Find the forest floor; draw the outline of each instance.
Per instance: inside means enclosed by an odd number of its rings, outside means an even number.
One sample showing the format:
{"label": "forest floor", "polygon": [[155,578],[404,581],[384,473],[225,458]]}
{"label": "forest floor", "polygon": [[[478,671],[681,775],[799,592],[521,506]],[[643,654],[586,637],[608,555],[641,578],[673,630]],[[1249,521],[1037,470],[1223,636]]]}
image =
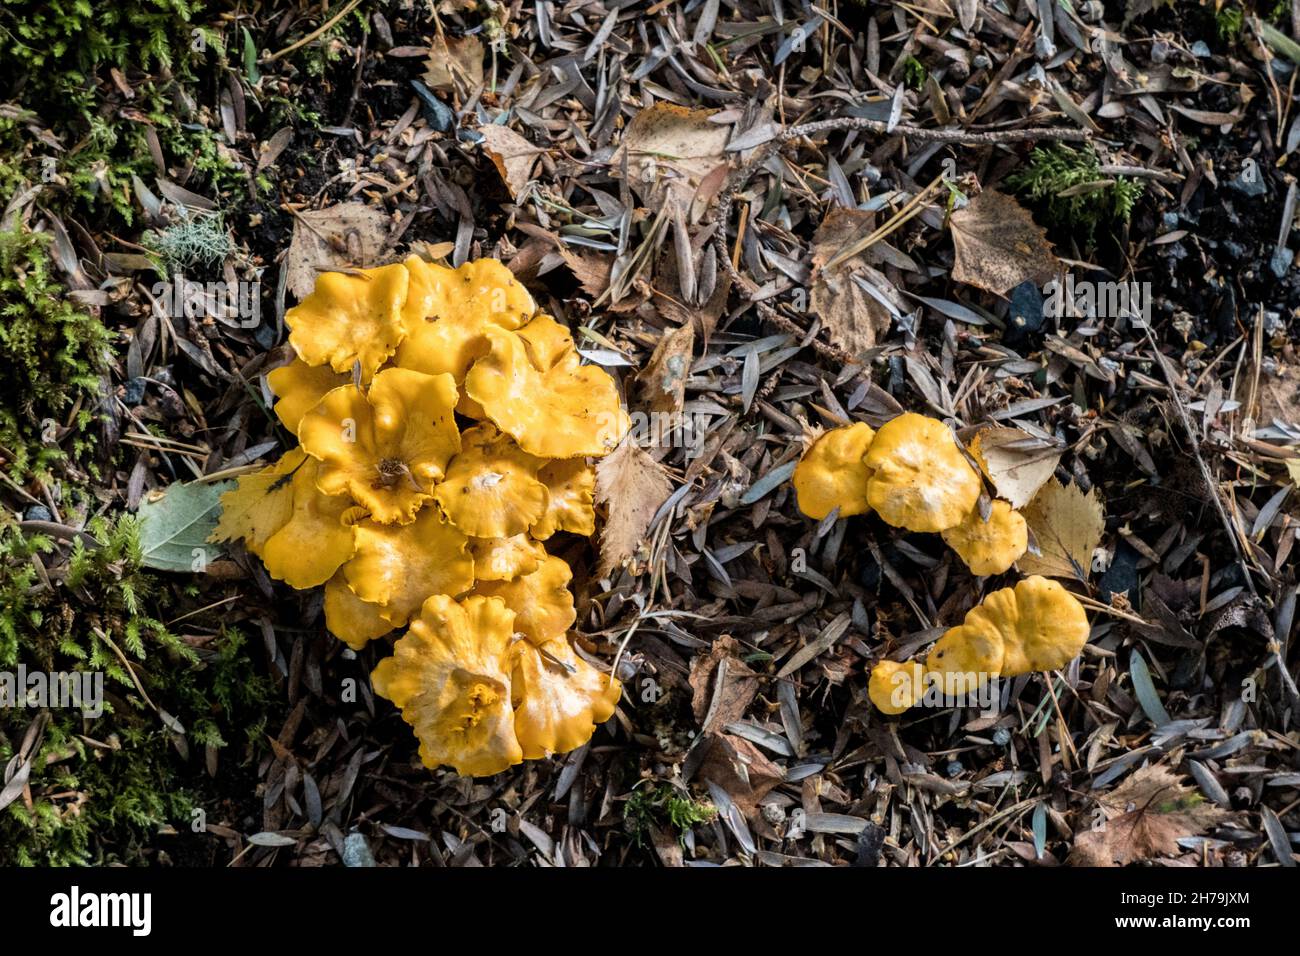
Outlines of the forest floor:
{"label": "forest floor", "polygon": [[[290,439],[270,413],[264,374],[288,357],[283,319],[323,262],[364,267],[415,252],[453,262],[498,257],[613,377],[636,412],[682,414],[691,433],[641,433],[647,462],[667,477],[600,506],[627,540],[567,540],[582,648],[618,668],[625,692],[616,715],[579,751],[478,780],[421,767],[410,730],[366,678],[390,642],[353,653],[324,630],[320,590],[292,591],[237,547],[197,574],[145,568],[146,614],[191,654],[144,646],[118,694],[140,718],[135,735],[82,728],[62,743],[82,762],[157,737],[185,807],[144,807],[79,836],[80,858],[201,865],[946,865],[1293,865],[1300,832],[1296,540],[1300,525],[1300,273],[1293,267],[1300,119],[1295,109],[1300,6],[1242,7],[1236,0],[796,2],[780,0],[443,0],[435,4],[350,2],[193,13],[167,64],[134,40],[85,69],[82,112],[56,118],[38,78],[20,79],[0,96],[8,229],[48,234],[50,270],[74,306],[102,322],[110,356],[75,403],[51,413],[65,455],[44,460],[7,448],[0,502],[17,533],[51,536],[29,588],[61,587],[90,519],[134,511],[159,489],[276,459]],[[1019,569],[1054,575],[1085,601],[1093,629],[1084,653],[1064,670],[1005,681],[1000,708],[923,708],[886,718],[866,699],[867,676],[878,659],[908,659],[1017,573],[976,579],[935,535],[907,534],[870,515],[816,522],[800,515],[788,478],[811,432],[855,420],[878,426],[902,410],[921,411],[1000,448],[993,484],[1028,509],[1037,547]],[[29,714],[0,726],[0,827],[48,846],[106,783],[53,760]],[[252,290],[258,315],[174,315],[155,285],[177,274]],[[174,698],[165,668],[232,666],[257,696],[232,705],[228,687],[204,714]],[[116,633],[84,602],[68,601],[69,629]],[[6,400],[30,417],[29,385],[11,379]],[[652,389],[669,368],[688,368],[667,391]],[[600,577],[601,547],[622,567]],[[184,732],[210,718],[221,734]]]}

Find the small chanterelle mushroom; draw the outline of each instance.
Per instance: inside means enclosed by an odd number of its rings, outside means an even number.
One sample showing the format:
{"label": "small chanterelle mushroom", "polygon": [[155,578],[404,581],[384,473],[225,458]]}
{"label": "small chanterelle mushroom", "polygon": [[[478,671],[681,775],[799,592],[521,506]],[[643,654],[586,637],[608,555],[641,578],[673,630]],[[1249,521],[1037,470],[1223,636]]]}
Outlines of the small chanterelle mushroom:
{"label": "small chanterelle mushroom", "polygon": [[981,515],[979,508],[972,509],[960,523],[941,532],[942,538],[962,559],[974,574],[983,576],[1004,573],[1026,552],[1028,545],[1028,529],[1024,518],[1005,501],[996,498],[992,502],[988,518]]}
{"label": "small chanterelle mushroom", "polygon": [[876,432],[864,422],[832,429],[817,437],[807,449],[794,470],[792,480],[800,510],[806,515],[820,521],[838,507],[840,518],[862,514],[871,509],[867,499],[867,487],[873,471],[865,464],[864,459],[873,442]]}
{"label": "small chanterelle mushroom", "polygon": [[867,486],[867,502],[889,524],[916,532],[940,532],[958,525],[976,505],[981,489],[980,478],[964,455],[950,429],[940,421],[913,413],[905,413],[886,423],[878,430],[864,459],[872,473]]}
{"label": "small chanterelle mushroom", "polygon": [[896,715],[921,702],[932,685],[951,693],[957,687],[961,696],[980,688],[991,679],[1062,668],[1078,655],[1089,637],[1089,624],[1082,604],[1059,583],[1040,576],[1030,576],[1012,587],[993,592],[967,613],[962,624],[945,632],[922,663],[878,662],[869,677],[869,696],[878,709],[887,714]]}
{"label": "small chanterelle mushroom", "polygon": [[274,464],[244,476],[224,496],[214,541],[242,540],[273,576],[299,590],[324,585],[324,616],[327,629],[357,651],[397,629],[409,628],[372,674],[375,691],[394,702],[417,734],[422,762],[480,776],[581,746],[614,711],[621,693],[619,682],[577,652],[568,635],[576,620],[571,568],[542,543],[561,533],[590,537],[595,531],[593,462],[617,446],[630,425],[613,378],[601,368],[583,364],[567,327],[538,311],[530,294],[501,262],[480,259],[455,269],[412,256],[400,263],[319,276],[314,292],[285,315],[296,358],[267,375],[278,419],[301,442]]}

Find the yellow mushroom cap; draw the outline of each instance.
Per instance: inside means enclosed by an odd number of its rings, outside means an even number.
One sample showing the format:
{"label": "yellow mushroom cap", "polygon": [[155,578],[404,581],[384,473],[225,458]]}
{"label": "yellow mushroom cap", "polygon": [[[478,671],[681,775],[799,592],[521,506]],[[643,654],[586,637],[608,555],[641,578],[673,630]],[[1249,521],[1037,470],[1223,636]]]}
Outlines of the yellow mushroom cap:
{"label": "yellow mushroom cap", "polygon": [[980,479],[964,456],[950,430],[940,421],[912,413],[905,413],[887,422],[877,432],[864,461],[873,472],[867,486],[868,502],[888,524],[917,532],[938,532],[959,524],[975,506],[980,492]]}
{"label": "yellow mushroom cap", "polygon": [[347,644],[354,650],[361,650],[368,641],[382,636],[393,630],[393,625],[382,616],[380,606],[363,601],[355,594],[347,583],[345,574],[340,570],[326,584],[324,590],[324,610],[326,627],[333,635]]}
{"label": "yellow mushroom cap", "polygon": [[481,581],[509,581],[536,571],[546,556],[545,547],[525,534],[507,537],[485,538],[470,537],[469,542],[469,551],[474,563],[474,576]]}
{"label": "yellow mushroom cap", "polygon": [[925,663],[926,674],[942,678],[941,687],[947,697],[959,697],[976,691],[992,678],[1000,676],[1004,653],[1001,637],[998,631],[979,626],[977,621],[947,630],[927,656]]}
{"label": "yellow mushroom cap", "polygon": [[351,519],[354,506],[348,495],[324,495],[317,487],[317,462],[308,458],[294,471],[291,481],[293,507],[291,516],[285,525],[266,539],[260,554],[267,571],[271,576],[301,590],[324,584],[353,553],[355,545]]}
{"label": "yellow mushroom cap", "polygon": [[1090,630],[1086,615],[1080,602],[1057,582],[1040,576],[1029,576],[1014,586],[990,593],[980,604],[967,613],[963,627],[997,631],[1002,640],[1004,654],[1001,666],[1002,677],[1061,668],[1077,656],[1087,641]]}
{"label": "yellow mushroom cap", "polygon": [[387,368],[376,375],[367,393],[351,385],[334,389],[300,420],[299,437],[303,450],[321,462],[316,482],[328,494],[349,494],[380,523],[409,522],[432,495],[432,485],[443,477],[448,462],[460,449],[460,438],[455,421],[456,387],[449,375],[433,376],[398,368]]}
{"label": "yellow mushroom cap", "polygon": [[285,313],[285,323],[290,330],[289,342],[307,365],[329,365],[336,372],[351,374],[355,364],[360,362],[362,381],[369,381],[377,370],[396,350],[404,335],[402,313],[409,285],[408,271],[400,263],[348,273],[330,272],[320,274],[312,294]]}
{"label": "yellow mushroom cap", "polygon": [[301,418],[319,402],[329,391],[351,382],[351,374],[335,372],[329,365],[311,366],[297,358],[288,364],[270,371],[267,375],[267,383],[278,399],[274,406],[274,412],[288,430],[296,436]]}
{"label": "yellow mushroom cap", "polygon": [[597,726],[612,717],[621,692],[620,682],[598,670],[576,654],[567,638],[561,637],[538,647],[527,641],[516,644],[516,659],[512,688],[515,716],[514,729],[525,759],[534,759],[568,752],[587,743]]}
{"label": "yellow mushroom cap", "polygon": [[500,597],[515,614],[514,628],[538,646],[563,638],[576,619],[573,596],[568,587],[572,576],[571,570],[566,562],[554,556],[545,556],[536,571],[511,581],[480,581],[475,585],[474,594]]}
{"label": "yellow mushroom cap", "polygon": [[449,373],[460,385],[473,363],[488,352],[489,344],[483,330],[489,325],[515,331],[533,317],[536,307],[531,296],[504,266],[495,260],[476,260],[454,270],[422,263],[412,271],[412,284],[418,287],[422,305],[408,310],[406,327],[407,337],[398,348],[395,361],[398,366],[432,374]]}
{"label": "yellow mushroom cap", "polygon": [[511,438],[488,422],[466,430],[461,436],[461,450],[450,462],[444,479],[434,488],[434,497],[453,524],[466,534],[481,538],[503,538],[521,534],[546,514],[549,496],[546,486],[536,477],[542,461],[522,451]]}
{"label": "yellow mushroom cap", "polygon": [[589,537],[595,533],[594,491],[595,487],[595,470],[584,458],[551,461],[539,470],[537,477],[548,488],[549,498],[546,512],[530,529],[531,536],[539,540],[546,540],[559,530]]}
{"label": "yellow mushroom cap", "polygon": [[621,406],[615,382],[602,368],[581,365],[570,338],[567,351],[556,357],[555,339],[569,334],[548,317],[540,315],[517,334],[491,325],[484,327],[490,346],[488,353],[474,364],[465,378],[465,392],[497,427],[512,437],[524,451],[537,457],[561,459],[603,456],[616,447],[631,424]]}
{"label": "yellow mushroom cap", "polygon": [[430,594],[458,595],[473,587],[473,562],[467,551],[468,539],[439,513],[437,508],[422,509],[409,525],[379,524],[368,519],[355,526],[356,553],[343,569],[348,585],[361,600],[379,606],[381,615],[395,627],[404,626]]}
{"label": "yellow mushroom cap", "polygon": [[1004,573],[1024,554],[1028,546],[1028,529],[1024,518],[1004,500],[993,499],[989,518],[986,522],[980,514],[978,507],[972,509],[959,525],[941,531],[942,539],[960,556],[974,574],[983,576]]}
{"label": "yellow mushroom cap", "polygon": [[867,499],[867,485],[872,473],[863,460],[875,437],[875,431],[864,422],[830,429],[816,439],[804,453],[793,472],[792,481],[801,513],[820,521],[838,506],[840,517],[862,514],[871,509]]}
{"label": "yellow mushroom cap", "polygon": [[890,715],[901,714],[921,700],[924,692],[924,670],[920,663],[902,663],[881,659],[873,668],[869,678],[868,695],[875,706],[883,713]]}
{"label": "yellow mushroom cap", "polygon": [[524,759],[515,734],[511,697],[513,615],[499,599],[470,597],[460,602],[439,593],[425,601],[406,635],[396,642],[393,655],[379,662],[371,676],[375,691],[401,709],[403,719],[412,726],[420,743],[419,752],[424,765],[431,768],[447,764],[466,777],[496,774]]}

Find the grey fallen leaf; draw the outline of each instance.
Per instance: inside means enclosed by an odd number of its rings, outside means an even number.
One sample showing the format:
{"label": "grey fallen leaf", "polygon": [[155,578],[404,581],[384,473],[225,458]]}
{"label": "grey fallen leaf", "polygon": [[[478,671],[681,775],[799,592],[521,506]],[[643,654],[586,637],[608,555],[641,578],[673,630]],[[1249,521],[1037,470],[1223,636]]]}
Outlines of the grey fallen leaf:
{"label": "grey fallen leaf", "polygon": [[1158,727],[1170,723],[1170,717],[1162,704],[1152,681],[1146,662],[1139,650],[1135,646],[1130,656],[1130,674],[1133,681],[1134,691],[1139,703],[1147,717]]}
{"label": "grey fallen leaf", "polygon": [[249,843],[257,846],[268,847],[284,847],[296,845],[297,839],[276,832],[264,831],[250,835],[247,839]]}
{"label": "grey fallen leaf", "polygon": [[235,487],[235,481],[216,482],[196,482],[174,483],[158,494],[142,501],[137,513],[140,524],[140,542],[143,565],[155,569],[182,572],[201,571],[222,553],[220,546],[207,542],[215,529],[220,512],[220,496]]}

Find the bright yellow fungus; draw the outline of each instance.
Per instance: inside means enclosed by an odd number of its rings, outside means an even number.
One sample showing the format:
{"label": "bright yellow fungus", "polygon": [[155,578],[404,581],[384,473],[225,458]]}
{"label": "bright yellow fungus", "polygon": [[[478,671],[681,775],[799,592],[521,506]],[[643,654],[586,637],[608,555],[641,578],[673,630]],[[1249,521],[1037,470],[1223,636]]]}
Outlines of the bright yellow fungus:
{"label": "bright yellow fungus", "polygon": [[367,383],[379,368],[396,350],[405,334],[402,313],[409,285],[408,271],[400,263],[348,273],[326,272],[318,277],[314,291],[298,305],[285,312],[285,323],[290,330],[289,341],[301,359],[310,366],[328,365],[336,372],[350,374],[359,362],[362,381]]}
{"label": "bright yellow fungus", "polygon": [[1012,587],[993,592],[967,613],[962,624],[945,632],[926,657],[924,664],[883,661],[876,664],[869,681],[869,697],[883,713],[898,714],[920,701],[928,681],[937,680],[946,693],[962,695],[976,690],[989,679],[1063,668],[1079,654],[1087,640],[1090,628],[1082,604],[1056,581],[1032,575]]}
{"label": "bright yellow fungus", "polygon": [[537,645],[544,645],[551,641],[563,638],[577,618],[572,594],[568,587],[572,576],[568,563],[558,558],[548,555],[535,571],[511,581],[479,581],[475,587],[475,594],[500,597],[515,613],[515,629]]}
{"label": "bright yellow fungus", "polygon": [[351,588],[341,570],[327,582],[324,589],[324,612],[327,629],[338,638],[346,643],[354,650],[361,650],[368,641],[381,637],[393,630],[393,625],[382,616],[382,606],[362,601]]}
{"label": "bright yellow fungus", "polygon": [[874,705],[883,713],[890,715],[901,714],[920,701],[923,691],[924,669],[920,663],[901,663],[882,659],[874,666],[869,679],[868,694]]}
{"label": "bright yellow fungus", "polygon": [[350,382],[351,375],[334,371],[329,365],[310,366],[300,359],[295,359],[289,364],[273,370],[267,374],[267,382],[277,399],[274,408],[275,413],[287,429],[296,436],[301,418],[310,410],[329,392]]}
{"label": "bright yellow fungus", "polygon": [[830,429],[816,439],[807,449],[796,466],[792,478],[800,511],[817,520],[824,519],[838,506],[840,518],[862,514],[870,510],[867,495],[868,482],[873,470],[866,465],[864,459],[877,433],[865,422]]}
{"label": "bright yellow fungus", "polygon": [[291,480],[293,513],[286,524],[266,539],[260,555],[269,574],[297,589],[305,589],[324,584],[344,562],[352,556],[355,547],[352,527],[344,520],[354,505],[348,496],[327,496],[317,489],[317,462],[308,458],[294,472]]}
{"label": "bright yellow fungus", "polygon": [[369,520],[360,522],[355,528],[356,554],[343,568],[348,583],[355,594],[364,601],[381,606],[380,614],[394,626],[403,627],[430,594],[459,595],[473,587],[473,559],[468,555],[468,538],[448,522],[433,506],[422,510],[410,525],[380,524]]}
{"label": "bright yellow fungus", "polygon": [[474,361],[488,353],[489,343],[483,330],[489,325],[509,330],[517,330],[533,317],[535,305],[530,295],[513,277],[507,268],[494,260],[481,260],[465,264],[458,271],[424,264],[429,278],[412,281],[422,288],[430,287],[426,305],[416,311],[424,314],[407,320],[407,337],[398,349],[395,361],[398,366],[432,374],[448,373],[461,385]]}
{"label": "bright yellow fungus", "polygon": [[351,384],[329,392],[299,423],[299,437],[304,450],[322,463],[316,481],[326,494],[348,494],[380,523],[409,522],[432,495],[432,485],[443,477],[448,463],[461,447],[454,415],[456,388],[449,374],[434,376],[391,367],[376,375],[367,393]]}
{"label": "bright yellow fungus", "polygon": [[484,538],[470,538],[468,548],[474,563],[474,573],[477,579],[484,581],[510,581],[536,571],[547,555],[544,546],[527,534],[519,534],[508,537]]}
{"label": "bright yellow fungus", "polygon": [[595,533],[594,491],[595,487],[595,469],[584,459],[576,458],[550,462],[538,471],[537,478],[548,488],[549,498],[546,512],[530,529],[530,535],[540,541],[548,540],[557,530],[589,537]]}
{"label": "bright yellow fungus", "polygon": [[[583,366],[569,331],[548,316],[538,316],[533,298],[501,263],[485,259],[453,269],[411,256],[401,264],[321,276],[313,293],[289,313],[290,341],[298,358],[268,374],[277,416],[301,443],[268,468],[242,477],[226,496],[214,540],[242,539],[273,575],[300,589],[323,585],[324,624],[355,651],[397,628],[410,628],[372,674],[376,691],[393,701],[416,731],[424,764],[478,776],[583,745],[616,708],[620,684],[576,654],[566,634],[576,618],[569,565],[547,553],[542,541],[561,531],[588,536],[595,532],[594,470],[588,460],[615,447],[629,426],[614,381],[599,367]],[[462,434],[457,414],[475,419]]]}
{"label": "bright yellow fungus", "polygon": [[[602,457],[617,446],[631,423],[621,406],[615,383],[602,368],[582,365],[570,337],[549,316],[539,315],[517,334],[495,326],[485,326],[490,350],[472,366],[465,380],[466,393],[498,428],[512,437],[523,450],[540,458]],[[558,349],[556,342],[563,339],[568,349]]]}
{"label": "bright yellow fungus", "polygon": [[618,681],[597,669],[576,654],[567,638],[559,637],[540,646],[527,642],[518,643],[512,688],[515,711],[515,734],[525,759],[535,759],[573,750],[591,739],[595,726],[608,720],[614,713],[621,691]]}
{"label": "bright yellow fungus", "polygon": [[1080,602],[1057,581],[1035,575],[1026,578],[1010,588],[993,592],[967,614],[964,626],[977,626],[986,631],[997,631],[1003,643],[1004,653],[1001,674],[1007,676],[1062,668],[1078,655],[1087,641],[1090,630],[1086,614]]}
{"label": "bright yellow fungus", "polygon": [[994,499],[987,522],[982,516],[978,507],[972,509],[959,524],[941,532],[942,538],[962,559],[974,574],[983,576],[1004,573],[1024,554],[1028,546],[1028,529],[1024,518],[1004,500]]}
{"label": "bright yellow fungus", "polygon": [[445,478],[435,487],[434,497],[454,525],[468,535],[484,538],[510,537],[524,533],[547,513],[549,493],[545,484],[538,480],[537,473],[544,462],[522,451],[510,438],[488,422],[466,430],[461,436],[461,451],[450,461]]}
{"label": "bright yellow fungus", "polygon": [[483,776],[497,773],[524,759],[515,734],[511,694],[513,614],[499,598],[471,597],[459,602],[437,593],[425,601],[405,636],[396,642],[393,655],[379,662],[371,676],[375,691],[401,709],[403,719],[412,726],[420,742],[419,753],[425,767],[448,765],[464,776]]}
{"label": "bright yellow fungus", "polygon": [[938,532],[958,525],[976,505],[981,489],[980,479],[963,454],[950,430],[940,421],[912,413],[905,413],[887,422],[878,430],[865,457],[865,465],[873,471],[867,486],[867,501],[888,524],[918,532]]}

